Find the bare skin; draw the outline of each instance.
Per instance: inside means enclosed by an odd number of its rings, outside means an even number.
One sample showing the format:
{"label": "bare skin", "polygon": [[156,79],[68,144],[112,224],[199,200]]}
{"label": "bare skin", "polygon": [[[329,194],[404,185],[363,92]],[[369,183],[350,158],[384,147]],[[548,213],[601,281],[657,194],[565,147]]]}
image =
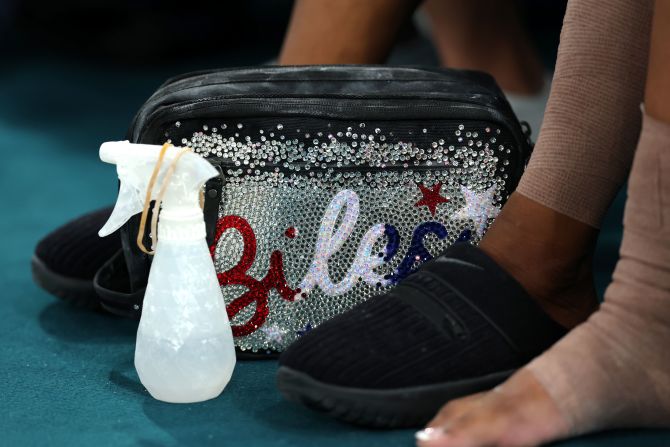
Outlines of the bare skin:
{"label": "bare skin", "polygon": [[[570,436],[570,427],[558,409],[556,404],[530,371],[523,369],[494,390],[449,402],[428,425],[429,429],[420,433],[417,437],[419,447],[469,447],[490,446],[521,447],[533,446]],[[645,94],[646,110],[651,116],[670,124],[670,2],[656,1],[652,26],[650,55]],[[636,384],[644,387],[653,388],[654,382]],[[490,243],[495,247],[502,242],[497,238]],[[565,361],[581,362],[579,358],[572,358]],[[640,381],[652,379],[641,375]],[[587,321],[583,327],[594,323]],[[575,337],[574,332],[565,337]],[[625,364],[616,366],[625,369]],[[590,421],[582,421],[588,426]]]}
{"label": "bare skin", "polygon": [[518,5],[515,0],[426,0],[423,4],[423,9],[427,16],[431,26],[432,38],[443,65],[453,68],[480,70],[492,74],[498,83],[505,91],[518,94],[531,95],[541,90],[543,83],[543,69],[541,61],[522,24],[517,9]]}
{"label": "bare skin", "polygon": [[670,123],[670,3],[656,0],[652,31],[650,58],[645,94],[645,108],[650,115],[663,122]]}
{"label": "bare skin", "polygon": [[416,8],[419,0],[367,0],[363,2],[356,0],[298,0],[295,4],[289,26],[278,61],[280,65],[335,64],[370,64],[381,63],[385,60],[394,44],[398,33]]}
{"label": "bare skin", "polygon": [[567,436],[568,427],[551,399],[542,386],[538,383],[530,372],[522,370],[502,385],[491,391],[448,402],[428,425],[429,428],[417,437],[419,447],[470,447],[489,446],[520,447],[534,446]]}
{"label": "bare skin", "polygon": [[561,214],[515,192],[505,205],[502,211],[481,242],[480,247],[511,275],[517,279],[526,290],[554,320],[569,329],[586,320],[599,306],[593,281],[592,258],[598,231],[594,228]]}
{"label": "bare skin", "polygon": [[[543,71],[540,60],[521,24],[514,0],[429,0],[423,3],[433,29],[433,39],[443,65],[455,68],[483,70],[493,75],[504,90],[510,92],[524,94],[534,94],[543,87]],[[355,0],[298,0],[295,4],[291,20],[278,61],[280,65],[331,64],[370,64],[383,63],[390,52],[401,29],[410,19],[420,0],[367,0],[363,2]]]}

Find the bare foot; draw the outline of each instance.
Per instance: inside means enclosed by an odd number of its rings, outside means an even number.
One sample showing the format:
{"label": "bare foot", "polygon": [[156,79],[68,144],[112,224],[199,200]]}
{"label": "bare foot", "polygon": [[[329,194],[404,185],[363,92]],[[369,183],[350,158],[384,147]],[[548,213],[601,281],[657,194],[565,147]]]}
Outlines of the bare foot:
{"label": "bare foot", "polygon": [[594,228],[561,214],[514,192],[480,244],[480,248],[488,254],[504,269],[511,274],[555,321],[567,328],[571,328],[584,321],[598,308],[598,301],[593,281],[592,258],[598,231]]}
{"label": "bare foot", "polygon": [[421,447],[526,447],[539,445],[545,442],[569,436],[569,424],[564,420],[552,399],[531,372],[522,369],[506,382],[493,390],[449,402],[424,429],[416,434],[417,444]]}

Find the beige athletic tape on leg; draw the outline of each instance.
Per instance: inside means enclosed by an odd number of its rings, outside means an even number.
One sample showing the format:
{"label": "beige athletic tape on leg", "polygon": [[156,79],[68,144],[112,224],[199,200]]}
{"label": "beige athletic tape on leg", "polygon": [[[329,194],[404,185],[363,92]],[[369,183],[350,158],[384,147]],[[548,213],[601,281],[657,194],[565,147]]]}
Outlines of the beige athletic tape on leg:
{"label": "beige athletic tape on leg", "polygon": [[520,193],[563,214],[595,227],[599,227],[603,216],[628,174],[640,126],[638,106],[642,100],[645,80],[652,10],[652,0],[612,0],[605,2],[586,0],[573,0],[569,2],[564,21],[553,84],[541,131],[527,170],[517,188]]}
{"label": "beige athletic tape on leg", "polygon": [[631,173],[624,221],[625,229],[621,252],[612,283],[607,290],[604,304],[588,321],[576,328],[547,352],[526,366],[547,390],[576,434],[604,428],[649,426],[670,426],[670,139],[670,126],[645,115],[643,127]]}

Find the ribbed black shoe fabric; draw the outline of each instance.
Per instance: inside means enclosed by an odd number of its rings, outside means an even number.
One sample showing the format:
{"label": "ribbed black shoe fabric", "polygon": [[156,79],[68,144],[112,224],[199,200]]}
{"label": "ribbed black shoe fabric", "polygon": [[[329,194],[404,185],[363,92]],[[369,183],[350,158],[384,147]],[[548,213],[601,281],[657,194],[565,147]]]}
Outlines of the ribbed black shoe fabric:
{"label": "ribbed black shoe fabric", "polygon": [[[371,408],[366,408],[366,389],[370,397],[385,393],[389,399],[397,399],[410,389],[442,389],[447,397],[475,391],[479,383],[483,388],[491,385],[491,376],[501,380],[539,354],[567,332],[546,315],[518,283],[481,250],[468,244],[455,244],[440,256],[425,264],[388,293],[375,297],[321,325],[294,343],[280,358],[279,388],[289,398],[319,408],[318,396],[338,401],[338,392],[342,390],[352,402],[347,403],[366,414],[363,418],[349,418],[352,422],[381,426],[385,425]],[[412,409],[400,408],[407,418],[412,418]],[[341,404],[333,413],[348,414]],[[363,395],[359,402],[349,394],[356,389],[355,395]],[[423,408],[424,415],[432,410]],[[467,386],[448,386],[460,383]]]}
{"label": "ribbed black shoe fabric", "polygon": [[93,290],[92,280],[98,269],[116,252],[121,248],[121,243],[117,232],[105,238],[100,238],[97,233],[107,220],[112,212],[112,207],[107,207],[84,215],[58,228],[39,241],[36,247],[32,264],[34,277],[37,283],[51,293],[79,305],[96,307],[97,303],[97,298]]}

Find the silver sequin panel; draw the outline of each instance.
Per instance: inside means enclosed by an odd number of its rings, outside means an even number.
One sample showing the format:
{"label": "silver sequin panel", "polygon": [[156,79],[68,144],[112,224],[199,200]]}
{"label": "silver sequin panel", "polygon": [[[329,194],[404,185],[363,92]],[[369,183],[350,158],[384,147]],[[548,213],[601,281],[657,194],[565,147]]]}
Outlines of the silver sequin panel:
{"label": "silver sequin panel", "polygon": [[[257,238],[257,256],[248,273],[260,281],[268,272],[271,253],[276,250],[283,252],[285,276],[290,287],[297,288],[308,272],[315,256],[315,247],[324,214],[334,197],[342,190],[353,190],[360,200],[360,210],[353,231],[338,251],[328,261],[328,274],[334,283],[345,277],[355,259],[363,235],[375,224],[392,224],[400,233],[400,247],[397,254],[387,263],[374,270],[381,275],[392,274],[406,255],[415,228],[422,223],[435,220],[446,227],[448,234],[442,241],[430,233],[424,240],[424,245],[433,256],[445,249],[465,230],[472,230],[472,242],[477,243],[484,232],[476,231],[477,219],[471,219],[463,187],[475,193],[491,192],[492,203],[498,204],[505,200],[505,165],[497,157],[510,149],[495,142],[500,130],[488,128],[467,129],[462,124],[448,139],[459,143],[449,146],[441,138],[424,148],[401,142],[395,142],[373,130],[372,148],[351,147],[354,141],[331,134],[324,147],[319,140],[310,145],[296,141],[286,144],[286,139],[267,133],[258,137],[223,137],[210,129],[195,133],[190,140],[183,141],[205,157],[221,157],[224,161],[225,184],[219,215],[239,215],[249,222]],[[308,327],[313,327],[392,286],[379,286],[360,281],[345,293],[332,297],[316,286],[305,298],[293,302],[284,300],[274,289],[269,294],[269,315],[264,325],[251,334],[236,339],[237,346],[244,350],[261,351],[268,349],[282,351]],[[215,255],[216,272],[223,272],[236,265],[243,251],[242,237],[234,230],[229,230],[220,238]],[[418,184],[430,187],[442,182],[440,194],[450,201],[438,205],[433,217],[426,206],[414,206],[422,197]],[[226,286],[221,289],[228,304],[248,290],[242,286]],[[233,319],[232,325],[244,324],[253,314],[256,306],[253,302]],[[381,237],[374,245],[373,253],[383,253],[387,238]],[[285,232],[290,227],[297,229],[295,238],[286,237]],[[342,166],[357,166],[361,172],[341,170]],[[483,220],[485,227],[491,223],[496,212],[492,212],[490,217]],[[342,209],[336,227],[345,213]],[[492,205],[491,210],[497,211],[498,205]],[[425,167],[415,167],[417,161]]]}

